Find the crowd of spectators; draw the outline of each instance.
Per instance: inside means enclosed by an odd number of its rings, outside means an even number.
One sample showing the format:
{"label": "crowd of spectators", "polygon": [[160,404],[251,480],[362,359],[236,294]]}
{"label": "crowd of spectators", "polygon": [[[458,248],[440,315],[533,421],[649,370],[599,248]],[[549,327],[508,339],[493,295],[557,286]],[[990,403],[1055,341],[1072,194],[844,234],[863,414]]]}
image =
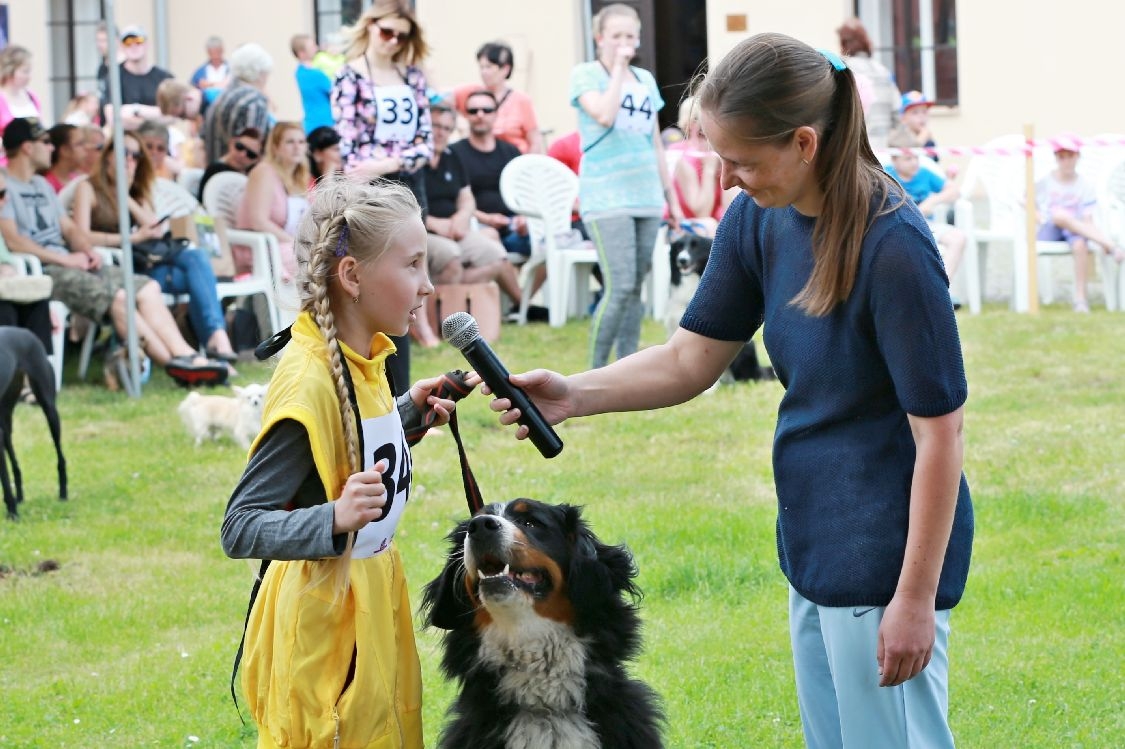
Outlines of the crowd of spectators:
{"label": "crowd of spectators", "polygon": [[[510,85],[517,61],[510,45],[500,41],[483,42],[454,80],[432,81],[424,75],[428,45],[408,4],[398,0],[376,0],[347,32],[322,48],[310,33],[298,33],[289,40],[294,63],[284,78],[275,75],[275,61],[261,44],[247,43],[228,53],[216,35],[204,40],[205,61],[182,79],[154,64],[149,34],[140,26],[128,25],[113,39],[103,24],[95,30],[99,63],[97,91],[79,91],[67,105],[61,121],[51,128],[38,97],[29,87],[34,60],[28,50],[14,43],[0,51],[0,132],[6,136],[0,163],[15,155],[26,168],[5,176],[9,191],[24,191],[6,205],[8,246],[58,246],[71,251],[67,259],[46,264],[98,273],[89,220],[73,222],[74,185],[105,169],[109,128],[116,116],[143,153],[146,175],[173,182],[188,174],[196,200],[215,174],[232,171],[248,176],[235,227],[272,234],[279,242],[286,280],[296,275],[292,238],[319,177],[344,172],[361,179],[392,179],[408,184],[426,210],[430,272],[436,284],[495,281],[515,308],[521,297],[517,266],[532,249],[525,220],[507,207],[499,191],[499,175],[507,163],[523,153],[548,153],[579,173],[589,146],[576,131],[546,141],[531,96]],[[873,58],[872,42],[858,19],[849,19],[836,32],[864,100],[869,137],[876,150],[892,145],[934,146],[926,115],[933,103],[914,90],[901,96],[889,71]],[[731,196],[720,187],[720,162],[702,134],[692,99],[680,101],[678,125],[664,132],[665,156],[673,190],[665,221],[682,216],[688,230],[712,236]],[[270,93],[285,85],[296,86],[303,111],[291,121],[278,122]],[[952,271],[959,261],[963,237],[944,228],[940,241]],[[196,334],[213,343],[206,348],[227,355],[230,346],[215,337],[213,314]],[[888,165],[903,181],[918,180],[913,163],[905,156]],[[108,95],[111,65],[120,73],[121,107],[115,110]],[[432,324],[422,318],[414,335],[424,345],[437,345]],[[956,188],[952,180],[932,191],[946,198]],[[586,232],[576,205],[574,229]],[[59,213],[46,224],[34,212]],[[10,137],[4,129],[14,122],[22,123]],[[44,184],[58,199],[57,205],[42,192]],[[236,271],[249,272],[245,256]],[[0,272],[11,263],[0,258]]]}

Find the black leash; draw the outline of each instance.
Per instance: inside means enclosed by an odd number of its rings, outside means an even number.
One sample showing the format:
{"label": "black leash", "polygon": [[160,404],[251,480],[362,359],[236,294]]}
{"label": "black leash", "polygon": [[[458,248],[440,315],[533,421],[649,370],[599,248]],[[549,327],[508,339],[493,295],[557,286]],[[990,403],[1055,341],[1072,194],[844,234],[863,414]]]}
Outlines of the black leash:
{"label": "black leash", "polygon": [[[456,409],[450,414],[449,427],[457,446],[466,499],[470,514],[474,514],[483,507],[484,503],[479,487],[470,467],[458,427]],[[471,392],[472,388],[465,383],[467,372],[460,370],[453,370],[442,375],[434,394],[441,398],[459,401]],[[413,445],[419,441],[436,419],[436,411],[431,408],[425,413],[421,425],[407,432],[408,444]]]}

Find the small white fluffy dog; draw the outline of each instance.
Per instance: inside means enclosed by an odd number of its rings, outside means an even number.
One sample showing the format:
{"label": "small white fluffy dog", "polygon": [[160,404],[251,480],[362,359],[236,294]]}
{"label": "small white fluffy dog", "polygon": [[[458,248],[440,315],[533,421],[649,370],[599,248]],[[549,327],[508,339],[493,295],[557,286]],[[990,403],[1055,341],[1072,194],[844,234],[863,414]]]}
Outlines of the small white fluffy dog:
{"label": "small white fluffy dog", "polygon": [[178,407],[178,411],[190,435],[194,437],[196,447],[200,446],[205,438],[216,439],[225,432],[243,448],[247,449],[260,430],[263,404],[267,389],[267,385],[251,384],[243,387],[233,386],[235,397],[206,395],[193,391],[188,394]]}

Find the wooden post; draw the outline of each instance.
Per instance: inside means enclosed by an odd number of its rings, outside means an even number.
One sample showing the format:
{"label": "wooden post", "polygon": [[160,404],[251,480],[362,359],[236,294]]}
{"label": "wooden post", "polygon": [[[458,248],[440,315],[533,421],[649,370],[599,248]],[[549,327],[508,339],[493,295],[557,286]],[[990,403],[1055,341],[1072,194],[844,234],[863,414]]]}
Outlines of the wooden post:
{"label": "wooden post", "polygon": [[1035,188],[1034,157],[1032,143],[1034,136],[1034,126],[1027,123],[1024,127],[1024,135],[1027,146],[1025,157],[1025,177],[1026,181],[1025,196],[1027,271],[1027,312],[1035,315],[1039,313],[1037,246],[1037,210]]}

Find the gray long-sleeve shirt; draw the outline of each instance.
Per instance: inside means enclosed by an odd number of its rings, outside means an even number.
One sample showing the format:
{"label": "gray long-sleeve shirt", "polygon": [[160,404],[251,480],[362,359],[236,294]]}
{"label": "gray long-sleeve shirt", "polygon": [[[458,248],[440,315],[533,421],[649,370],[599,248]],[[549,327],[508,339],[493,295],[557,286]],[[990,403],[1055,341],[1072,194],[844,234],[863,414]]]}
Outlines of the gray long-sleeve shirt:
{"label": "gray long-sleeve shirt", "polygon": [[[228,557],[278,560],[317,559],[339,556],[345,549],[347,534],[332,534],[334,511],[326,496],[315,466],[308,434],[301,424],[292,420],[282,420],[263,436],[248,463],[228,502],[221,530],[221,545]],[[421,423],[422,415],[407,393],[398,398],[397,405],[404,427],[408,430]]]}

